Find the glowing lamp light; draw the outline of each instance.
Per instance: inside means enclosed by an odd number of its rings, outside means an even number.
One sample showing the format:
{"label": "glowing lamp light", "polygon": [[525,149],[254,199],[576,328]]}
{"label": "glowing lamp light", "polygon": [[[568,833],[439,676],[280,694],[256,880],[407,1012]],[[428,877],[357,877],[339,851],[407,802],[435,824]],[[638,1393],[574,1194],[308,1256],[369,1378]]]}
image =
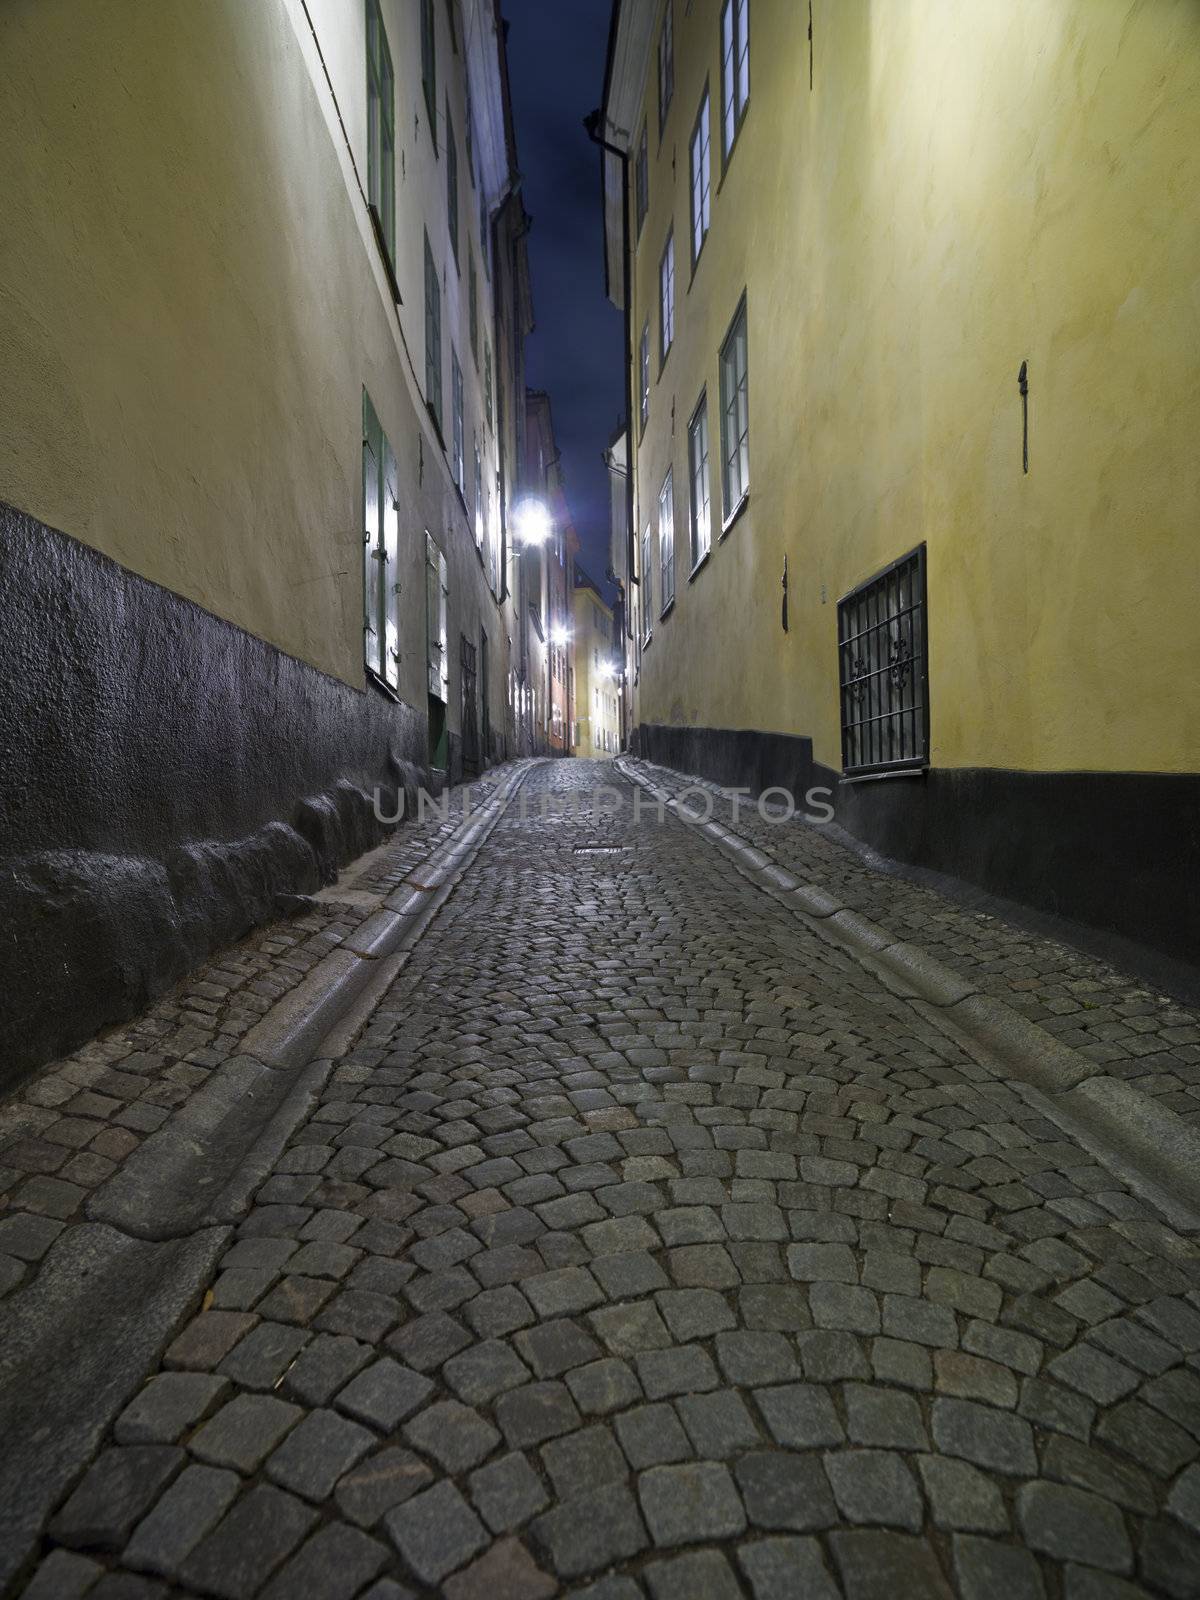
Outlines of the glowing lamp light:
{"label": "glowing lamp light", "polygon": [[561,625],[555,625],[551,631],[551,641],[555,646],[562,647],[569,643],[572,637],[572,633],[570,629]]}
{"label": "glowing lamp light", "polygon": [[516,540],[524,546],[539,546],[545,543],[551,535],[552,525],[550,514],[544,503],[536,498],[530,497],[520,502],[514,509],[514,529]]}

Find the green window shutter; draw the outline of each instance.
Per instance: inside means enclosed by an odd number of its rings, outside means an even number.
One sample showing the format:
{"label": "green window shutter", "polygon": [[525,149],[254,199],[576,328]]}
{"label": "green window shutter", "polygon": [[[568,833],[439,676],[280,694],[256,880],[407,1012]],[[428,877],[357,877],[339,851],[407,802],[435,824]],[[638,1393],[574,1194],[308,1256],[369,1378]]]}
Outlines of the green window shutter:
{"label": "green window shutter", "polygon": [[382,543],[382,574],[383,677],[394,690],[399,688],[400,644],[399,608],[400,596],[398,498],[398,477],[396,460],[389,443],[384,438],[383,471]]}

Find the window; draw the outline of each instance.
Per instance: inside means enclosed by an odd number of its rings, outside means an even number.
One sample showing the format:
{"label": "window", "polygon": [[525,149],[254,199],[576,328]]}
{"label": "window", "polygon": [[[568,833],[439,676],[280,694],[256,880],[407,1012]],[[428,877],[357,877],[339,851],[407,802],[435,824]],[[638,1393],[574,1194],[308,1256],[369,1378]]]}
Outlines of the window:
{"label": "window", "polygon": [[379,422],[368,394],[363,390],[363,532],[364,658],[367,668],[395,690],[399,681],[399,547],[397,470],[395,458]]}
{"label": "window", "polygon": [[748,106],[749,90],[749,0],[724,0],[721,16],[722,103],[722,140],[723,160],[728,160]]}
{"label": "window", "polygon": [[474,444],[474,501],[475,541],[478,549],[482,552],[485,532],[485,517],[482,458],[478,436],[476,436]]}
{"label": "window", "polygon": [[653,571],[651,563],[651,528],[647,523],[642,536],[641,587],[641,601],[644,633],[643,642],[648,644],[652,633],[653,603]]}
{"label": "window", "polygon": [[928,666],[926,626],[926,558],[923,544],[838,601],[839,672],[843,766],[846,773],[862,773],[923,766],[928,760]]}
{"label": "window", "polygon": [[635,163],[636,227],[636,235],[639,240],[641,231],[648,209],[649,200],[648,147],[648,128],[643,125],[637,151]]}
{"label": "window", "polygon": [[490,239],[489,216],[486,199],[481,186],[479,200],[479,225],[481,258],[485,277],[490,271]]}
{"label": "window", "polygon": [[710,224],[711,198],[710,159],[710,99],[706,88],[699,110],[690,145],[692,250],[692,263],[694,267],[699,258]]}
{"label": "window", "polygon": [[675,280],[673,228],[668,237],[660,264],[660,362],[664,362],[673,342],[674,333]]}
{"label": "window", "polygon": [[675,600],[674,567],[674,519],[672,470],[668,470],[659,498],[659,540],[661,605],[664,616]]}
{"label": "window", "polygon": [[493,398],[492,375],[492,354],[489,342],[485,341],[484,349],[485,365],[485,411],[487,424],[490,430],[493,426]]}
{"label": "window", "polygon": [[639,362],[640,378],[640,424],[643,432],[648,422],[650,397],[650,325],[648,316],[643,327],[640,344]]}
{"label": "window", "polygon": [[440,429],[442,421],[441,297],[440,282],[427,233],[424,242],[425,286],[425,394],[427,403]]}
{"label": "window", "polygon": [[479,368],[479,327],[477,278],[474,253],[468,244],[469,266],[469,282],[468,287],[469,309],[469,333],[472,355],[477,373]]}
{"label": "window", "polygon": [[673,92],[673,0],[668,0],[658,40],[658,89],[659,135],[661,140]]}
{"label": "window", "polygon": [[452,473],[454,480],[465,500],[464,425],[463,375],[456,351],[451,344],[452,408]]}
{"label": "window", "polygon": [[427,679],[428,694],[444,703],[448,701],[448,575],[446,558],[427,530],[426,538]]}
{"label": "window", "polygon": [[437,151],[436,108],[437,104],[436,85],[436,42],[434,0],[420,0],[421,14],[421,48],[422,82],[433,145]]}
{"label": "window", "polygon": [[702,393],[700,400],[689,424],[688,433],[688,446],[690,491],[690,558],[693,571],[709,552],[711,539],[710,524],[709,451],[706,395]]}
{"label": "window", "polygon": [[720,351],[720,382],[723,508],[726,521],[737,511],[749,488],[749,454],[747,316],[744,297]]}
{"label": "window", "polygon": [[459,260],[459,213],[457,148],[451,120],[449,102],[447,97],[446,108],[446,191],[450,241],[456,265]]}
{"label": "window", "polygon": [[395,268],[395,172],[394,77],[389,48],[377,0],[367,0],[368,176],[368,200],[374,211],[388,260]]}

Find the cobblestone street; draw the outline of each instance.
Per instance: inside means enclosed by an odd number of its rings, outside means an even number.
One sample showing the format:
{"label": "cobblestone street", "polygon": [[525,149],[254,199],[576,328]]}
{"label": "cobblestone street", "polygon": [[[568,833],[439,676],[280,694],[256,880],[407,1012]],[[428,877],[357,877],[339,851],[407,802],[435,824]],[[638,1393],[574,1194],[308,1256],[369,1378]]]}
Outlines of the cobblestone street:
{"label": "cobblestone street", "polygon": [[[64,1496],[11,1591],[33,1600],[253,1600],[535,1600],[562,1594],[597,1600],[927,1600],[1119,1600],[1200,1595],[1200,1248],[922,1010],[827,942],[603,762],[538,763],[346,1053],[222,1246],[213,1278]],[[0,1149],[14,1203],[0,1217],[11,1309],[93,1184],[234,1050],[251,1019],[150,1069],[135,1026],[128,1052],[80,1051],[95,1073],[48,1069],[21,1097],[23,1149],[65,1152],[22,1170]],[[1157,1078],[1144,1086],[1190,1119],[1200,1114],[1195,1018],[1130,982],[1075,1044],[1116,1073],[1135,1054]],[[877,875],[811,830],[753,828],[747,834],[853,879],[862,907],[899,919],[950,964],[967,961],[966,915],[931,893]],[[1055,969],[1045,942],[978,919],[976,957],[1037,1022],[1082,1009],[1096,970]],[[91,1132],[86,1104],[141,1061],[135,1113]],[[401,830],[385,882],[397,882],[420,861],[420,832]],[[342,936],[335,894],[307,928],[316,953]],[[201,1010],[163,1025],[192,1029],[233,1002],[195,984]],[[586,796],[599,783],[620,793],[615,815],[595,815]]]}

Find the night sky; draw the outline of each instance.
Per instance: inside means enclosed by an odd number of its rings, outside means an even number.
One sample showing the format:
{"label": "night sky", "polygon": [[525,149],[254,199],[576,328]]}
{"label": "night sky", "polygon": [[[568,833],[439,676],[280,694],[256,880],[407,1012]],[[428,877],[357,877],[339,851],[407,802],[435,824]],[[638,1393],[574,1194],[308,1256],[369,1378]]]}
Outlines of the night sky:
{"label": "night sky", "polygon": [[601,453],[622,416],[623,320],[605,296],[599,151],[583,129],[583,118],[601,102],[611,0],[503,0],[502,14],[509,23],[508,52],[519,167],[524,176],[523,201],[534,222],[528,239],[536,328],[527,346],[528,383],[549,392],[564,471],[567,497],[583,547],[581,559],[586,571],[603,587],[608,560],[609,484]]}

